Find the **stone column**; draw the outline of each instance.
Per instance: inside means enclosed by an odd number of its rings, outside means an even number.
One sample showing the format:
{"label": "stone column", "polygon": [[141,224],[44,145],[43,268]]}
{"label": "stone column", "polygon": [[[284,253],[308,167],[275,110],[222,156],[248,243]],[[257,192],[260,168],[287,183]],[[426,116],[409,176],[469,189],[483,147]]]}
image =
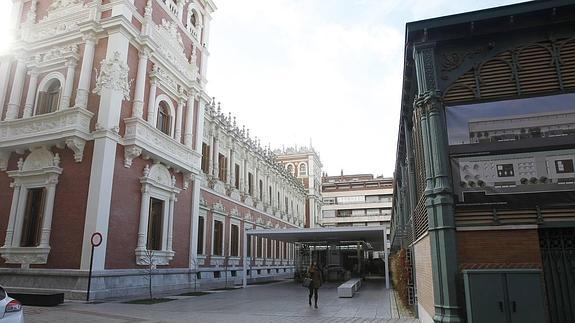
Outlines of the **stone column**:
{"label": "stone column", "polygon": [[209,149],[209,155],[210,161],[209,159],[208,175],[210,175],[211,176],[214,172],[214,164],[213,160],[214,152],[214,140],[215,140],[212,135],[209,138],[209,144],[210,142]]}
{"label": "stone column", "polygon": [[28,117],[32,116],[33,112],[34,105],[35,103],[36,91],[38,83],[38,74],[39,74],[37,70],[31,70],[29,73],[30,77],[29,81],[28,90],[24,107],[23,117]]}
{"label": "stone column", "polygon": [[84,50],[77,90],[75,106],[82,108],[87,108],[88,98],[90,87],[91,79],[93,71],[93,64],[95,48],[97,40],[95,34],[89,33],[84,35],[85,44],[84,46]]}
{"label": "stone column", "polygon": [[157,126],[154,123],[156,111],[155,103],[156,99],[157,83],[157,79],[153,74],[150,79],[150,88],[148,102],[148,111],[147,120],[153,127]]}
{"label": "stone column", "polygon": [[147,71],[147,67],[149,55],[149,49],[143,48],[139,53],[139,58],[138,65],[136,82],[135,87],[134,99],[132,109],[132,117],[143,118],[144,96],[146,79]]}
{"label": "stone column", "polygon": [[[191,216],[192,220],[190,234],[191,232],[190,241],[190,247],[191,249],[189,262],[190,268],[196,268],[195,264],[198,265],[197,252],[198,236],[199,214],[200,195],[200,191],[201,175],[195,175],[193,182],[192,189],[192,201]],[[206,230],[206,227],[204,227],[204,235]]]}
{"label": "stone column", "polygon": [[4,104],[6,97],[12,62],[12,57],[8,56],[0,57],[1,64],[0,62],[0,121],[3,112]]}
{"label": "stone column", "polygon": [[141,250],[145,250],[147,247],[146,234],[148,227],[149,216],[149,212],[150,194],[148,188],[142,188],[142,196],[140,210],[140,217],[139,228],[138,232],[137,245],[136,249]]}
{"label": "stone column", "polygon": [[195,100],[193,95],[190,95],[187,100],[186,108],[187,108],[184,133],[184,144],[188,147],[192,149],[193,149],[193,134],[194,112],[194,106]]}
{"label": "stone column", "polygon": [[169,214],[168,218],[167,239],[167,248],[165,248],[169,251],[172,251],[173,245],[173,221],[175,202],[176,201],[175,194],[170,195],[169,206]]}
{"label": "stone column", "polygon": [[20,204],[19,200],[21,196],[21,192],[22,188],[21,185],[15,185],[13,193],[9,219],[8,226],[6,230],[5,242],[4,246],[7,247],[14,246],[13,239],[15,222],[17,214],[18,205]]}
{"label": "stone column", "polygon": [[185,103],[185,98],[181,96],[178,100],[178,104],[177,108],[175,126],[175,137],[176,141],[181,142],[182,134],[182,121],[183,107]]}
{"label": "stone column", "polygon": [[422,44],[414,46],[414,55],[418,84],[419,94],[415,101],[415,106],[420,117],[423,138],[427,183],[425,192],[429,226],[429,232],[432,262],[435,310],[434,322],[463,322],[459,314],[460,310],[457,300],[457,283],[458,273],[457,251],[452,190],[449,174],[449,166],[447,148],[447,130],[444,121],[444,109],[438,89],[435,63],[434,44]]}
{"label": "stone column", "polygon": [[234,145],[232,142],[232,147],[229,151],[229,157],[228,162],[229,160],[228,175],[228,182],[230,186],[235,188],[235,176],[238,174],[235,174],[235,165],[234,152],[233,145]]}
{"label": "stone column", "polygon": [[75,59],[69,59],[66,63],[67,70],[65,83],[63,91],[63,94],[60,106],[60,109],[67,109],[71,106],[70,102],[73,88],[74,80],[74,76],[75,70],[77,63]]}
{"label": "stone column", "polygon": [[44,211],[42,223],[41,236],[40,243],[39,247],[44,248],[48,248],[50,239],[51,227],[52,218],[54,205],[54,200],[57,181],[53,181],[47,185],[46,196]]}
{"label": "stone column", "polygon": [[214,177],[219,179],[219,139],[217,135],[214,137],[213,146],[213,160],[212,162],[213,166],[213,170],[212,174]]}
{"label": "stone column", "polygon": [[26,66],[25,62],[23,58],[19,58],[17,64],[9,100],[6,113],[6,120],[12,120],[18,118],[19,111],[20,107],[24,83],[26,75]]}

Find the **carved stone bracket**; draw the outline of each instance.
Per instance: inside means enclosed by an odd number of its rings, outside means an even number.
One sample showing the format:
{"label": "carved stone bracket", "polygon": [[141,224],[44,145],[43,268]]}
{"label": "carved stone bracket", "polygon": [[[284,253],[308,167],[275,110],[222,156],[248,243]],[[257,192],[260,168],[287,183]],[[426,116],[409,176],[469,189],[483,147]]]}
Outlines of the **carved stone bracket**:
{"label": "carved stone bracket", "polygon": [[86,142],[85,140],[78,138],[70,138],[66,140],[66,146],[74,152],[74,158],[75,162],[79,163],[82,162],[83,158],[83,153]]}
{"label": "carved stone bracket", "polygon": [[132,164],[133,159],[139,157],[142,153],[142,148],[135,146],[126,146],[124,150],[124,167],[126,168],[130,168]]}
{"label": "carved stone bracket", "polygon": [[10,157],[10,152],[0,150],[0,171],[6,171],[7,169],[8,161]]}

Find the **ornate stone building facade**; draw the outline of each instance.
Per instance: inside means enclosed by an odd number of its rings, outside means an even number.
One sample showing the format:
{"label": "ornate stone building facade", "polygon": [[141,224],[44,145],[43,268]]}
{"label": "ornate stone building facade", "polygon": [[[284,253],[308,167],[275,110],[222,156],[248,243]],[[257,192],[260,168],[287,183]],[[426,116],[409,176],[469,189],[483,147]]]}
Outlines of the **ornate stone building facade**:
{"label": "ornate stone building facade", "polygon": [[12,53],[1,58],[0,69],[0,268],[0,283],[12,289],[55,289],[65,291],[67,297],[85,297],[92,235],[99,231],[103,242],[94,250],[93,267],[92,298],[118,297],[146,293],[146,283],[140,270],[151,260],[156,267],[155,290],[187,288],[194,266],[200,196],[202,127],[205,107],[210,100],[204,91],[208,53],[210,15],[216,8],[210,0],[13,0],[15,44]]}
{"label": "ornate stone building facade", "polygon": [[[216,278],[224,273],[230,273],[234,280],[241,278],[243,240],[244,230],[274,228],[296,228],[304,226],[306,192],[301,182],[285,169],[272,151],[261,146],[259,140],[250,137],[249,130],[238,127],[235,117],[223,114],[220,105],[213,102],[206,107],[202,144],[202,178],[197,251],[200,265],[206,278]],[[251,238],[247,247],[249,266],[248,279],[275,276],[285,276],[293,273],[294,257],[294,249],[292,244],[261,238]]]}
{"label": "ornate stone building facade", "polygon": [[292,147],[274,151],[278,159],[285,167],[287,171],[300,180],[307,192],[307,196],[305,208],[305,227],[314,227],[318,226],[321,214],[322,201],[321,182],[322,168],[323,166],[320,159],[319,153],[314,149],[310,143],[310,147]]}

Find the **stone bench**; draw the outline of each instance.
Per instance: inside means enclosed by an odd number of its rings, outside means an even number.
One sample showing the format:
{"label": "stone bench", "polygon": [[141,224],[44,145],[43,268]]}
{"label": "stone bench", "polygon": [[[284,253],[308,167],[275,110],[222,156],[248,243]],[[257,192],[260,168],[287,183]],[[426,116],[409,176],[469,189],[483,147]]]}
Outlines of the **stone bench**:
{"label": "stone bench", "polygon": [[353,297],[354,293],[355,293],[361,288],[362,280],[361,278],[352,278],[339,286],[337,290],[338,292],[338,297]]}

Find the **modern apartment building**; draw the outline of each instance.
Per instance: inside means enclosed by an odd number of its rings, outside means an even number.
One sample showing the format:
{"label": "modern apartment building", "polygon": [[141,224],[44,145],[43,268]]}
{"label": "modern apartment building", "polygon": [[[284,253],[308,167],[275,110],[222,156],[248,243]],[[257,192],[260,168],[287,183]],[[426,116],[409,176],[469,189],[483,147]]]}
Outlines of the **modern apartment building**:
{"label": "modern apartment building", "polygon": [[322,188],[323,200],[322,213],[319,224],[325,227],[334,226],[364,226],[389,225],[391,215],[391,211],[393,196],[393,178],[375,177],[370,174],[343,175],[343,171],[340,176],[329,176],[325,175],[322,179]]}
{"label": "modern apartment building", "polygon": [[408,23],[406,29],[403,87],[397,151],[391,238],[397,256],[406,255],[404,274],[411,277],[403,288],[422,322],[575,322],[575,168],[575,137],[572,130],[575,110],[575,4],[570,0],[536,1]]}
{"label": "modern apartment building", "polygon": [[301,181],[307,192],[307,197],[305,209],[305,227],[316,227],[320,218],[322,203],[321,183],[322,169],[323,166],[318,153],[310,143],[310,147],[292,147],[274,151],[278,161],[283,164],[288,172]]}

